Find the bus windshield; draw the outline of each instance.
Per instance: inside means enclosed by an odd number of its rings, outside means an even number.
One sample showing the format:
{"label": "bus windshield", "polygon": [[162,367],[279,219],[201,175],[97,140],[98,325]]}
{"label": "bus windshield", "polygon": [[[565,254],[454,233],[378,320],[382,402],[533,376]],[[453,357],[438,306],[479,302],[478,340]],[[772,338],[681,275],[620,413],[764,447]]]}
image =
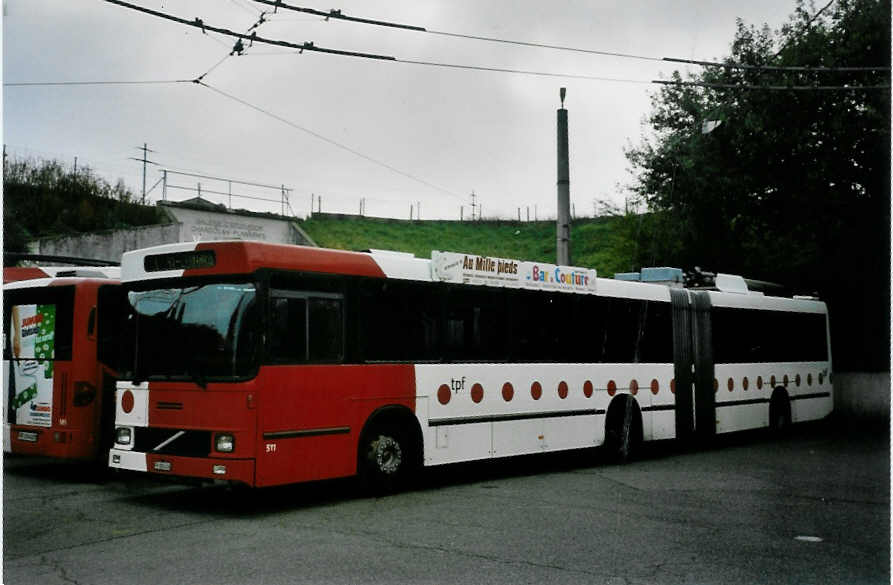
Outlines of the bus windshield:
{"label": "bus windshield", "polygon": [[259,317],[255,286],[250,283],[212,283],[200,285],[142,291],[129,291],[128,296],[128,337],[134,341],[125,362],[133,367],[132,377],[136,379],[161,378],[186,378],[204,386],[208,379],[230,379],[251,377],[256,371],[259,352]]}

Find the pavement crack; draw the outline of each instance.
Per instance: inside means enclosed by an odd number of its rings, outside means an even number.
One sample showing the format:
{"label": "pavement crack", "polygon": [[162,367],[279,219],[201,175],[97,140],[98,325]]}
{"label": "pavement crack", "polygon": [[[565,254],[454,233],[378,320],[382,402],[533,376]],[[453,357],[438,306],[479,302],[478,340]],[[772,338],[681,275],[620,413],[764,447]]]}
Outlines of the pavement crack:
{"label": "pavement crack", "polygon": [[43,554],[41,557],[41,563],[49,567],[58,574],[63,581],[67,583],[71,583],[75,585],[80,585],[79,581],[70,577],[69,576],[64,566],[58,561],[53,561],[49,559]]}
{"label": "pavement crack", "polygon": [[341,529],[332,531],[340,534],[352,536],[359,536],[373,538],[378,542],[385,542],[393,547],[408,550],[416,550],[431,551],[454,555],[459,555],[464,558],[473,558],[506,565],[519,565],[543,569],[563,571],[569,573],[591,576],[604,576],[604,573],[573,568],[557,564],[517,559],[512,559],[465,550],[461,550],[441,545],[436,545],[402,542],[387,538],[384,534],[369,530],[346,530]]}
{"label": "pavement crack", "polygon": [[[39,554],[53,553],[72,550],[134,537],[177,529],[187,528],[221,521],[218,519],[204,520],[143,530],[126,534],[116,535],[91,541],[81,542],[68,546],[64,546],[46,550]],[[25,554],[20,556],[4,555],[6,560],[17,560],[30,558],[36,555]]]}

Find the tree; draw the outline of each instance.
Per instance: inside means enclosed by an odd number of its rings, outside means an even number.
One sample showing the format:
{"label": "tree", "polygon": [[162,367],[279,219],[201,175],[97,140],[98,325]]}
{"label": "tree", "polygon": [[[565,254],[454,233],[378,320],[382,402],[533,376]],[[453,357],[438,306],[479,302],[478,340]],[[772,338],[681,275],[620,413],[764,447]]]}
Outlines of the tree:
{"label": "tree", "polygon": [[[818,10],[800,0],[789,22],[777,32],[739,22],[726,63],[748,67],[711,67],[684,80],[678,74],[652,98],[652,111],[648,119],[653,134],[626,153],[636,175],[632,190],[658,216],[650,233],[640,233],[640,262],[704,267],[782,282],[805,292],[819,291],[831,304],[836,336],[851,367],[886,367],[889,362],[889,326],[890,140],[890,2],[874,0],[839,0]],[[856,337],[887,341],[866,361],[842,341]],[[776,70],[769,67],[806,67],[810,70]],[[841,69],[879,67],[875,70]]]}
{"label": "tree", "polygon": [[67,170],[57,161],[13,160],[4,162],[3,200],[4,224],[4,251],[23,252],[27,250],[27,241],[34,238],[78,233],[90,231],[159,223],[163,218],[154,207],[138,205],[135,197],[120,181],[114,186],[94,174],[90,168],[82,167],[76,174]]}

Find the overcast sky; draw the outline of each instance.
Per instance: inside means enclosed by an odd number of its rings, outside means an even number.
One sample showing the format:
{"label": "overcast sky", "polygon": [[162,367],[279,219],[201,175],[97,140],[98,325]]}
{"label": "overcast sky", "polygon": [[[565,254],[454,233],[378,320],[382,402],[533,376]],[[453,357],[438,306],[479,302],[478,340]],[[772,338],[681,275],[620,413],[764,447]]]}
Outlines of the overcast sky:
{"label": "overcast sky", "polygon": [[[293,213],[302,217],[309,211],[311,194],[322,195],[322,211],[356,213],[364,196],[367,215],[409,218],[409,205],[420,201],[422,218],[458,219],[462,204],[468,218],[473,190],[485,216],[516,217],[518,207],[540,217],[554,217],[556,193],[556,117],[560,87],[567,87],[566,106],[569,112],[571,201],[578,215],[591,215],[596,198],[622,204],[629,173],[623,147],[639,142],[657,85],[643,83],[672,74],[672,63],[501,44],[337,21],[281,10],[256,29],[261,37],[336,49],[388,55],[401,59],[628,80],[610,81],[465,70],[304,52],[258,44],[226,60],[235,40],[96,0],[3,0],[3,83],[25,82],[190,80],[208,72],[203,81],[232,98],[192,83],[128,85],[3,86],[3,137],[9,156],[47,158],[89,166],[112,183],[120,177],[138,194],[142,187],[141,151],[144,142],[152,150],[147,177],[148,188],[160,180],[162,168],[290,188]],[[288,4],[420,26],[432,30],[644,56],[717,59],[727,56],[737,20],[778,29],[794,9],[793,0],[718,1],[714,0],[468,1],[284,0]],[[218,27],[245,32],[270,7],[248,0],[129,0],[138,5]],[[169,174],[168,200],[186,200],[200,181],[205,198],[226,203],[227,183]],[[233,198],[233,207],[279,211],[280,204]],[[233,193],[279,199],[279,192],[233,184]],[[162,198],[160,184],[148,195],[151,202]]]}

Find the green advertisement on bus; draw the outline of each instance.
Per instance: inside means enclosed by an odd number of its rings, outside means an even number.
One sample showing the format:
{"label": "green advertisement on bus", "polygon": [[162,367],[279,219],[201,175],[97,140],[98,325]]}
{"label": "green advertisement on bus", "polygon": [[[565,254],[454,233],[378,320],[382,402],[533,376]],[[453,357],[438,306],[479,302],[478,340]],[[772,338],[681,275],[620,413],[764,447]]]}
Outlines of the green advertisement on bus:
{"label": "green advertisement on bus", "polygon": [[12,372],[9,391],[9,408],[13,414],[10,421],[15,424],[50,427],[52,421],[56,304],[25,304],[13,306],[11,310],[10,329],[8,338],[11,342]]}

